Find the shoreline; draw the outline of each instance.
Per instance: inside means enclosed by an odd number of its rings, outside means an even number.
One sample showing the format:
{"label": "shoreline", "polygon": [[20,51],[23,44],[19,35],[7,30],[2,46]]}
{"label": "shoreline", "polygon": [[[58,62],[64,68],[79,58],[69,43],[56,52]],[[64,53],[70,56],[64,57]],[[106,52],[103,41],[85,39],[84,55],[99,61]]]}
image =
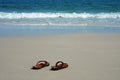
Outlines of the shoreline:
{"label": "shoreline", "polygon": [[23,36],[27,36],[25,37],[30,36],[40,36],[53,35],[68,34],[73,34],[78,33],[78,34],[80,33],[85,34],[83,33],[87,34],[88,33],[93,34],[91,33],[100,34],[98,33],[102,34],[100,33],[104,34],[102,33],[109,34],[115,34],[113,33],[118,34],[120,33],[120,27],[116,27],[114,26],[110,27],[102,26],[101,27],[95,26],[27,26],[29,25],[25,26],[24,24],[24,26],[18,25],[20,26],[16,25],[12,26],[14,25],[0,25],[0,37],[15,37],[19,36],[17,37]]}

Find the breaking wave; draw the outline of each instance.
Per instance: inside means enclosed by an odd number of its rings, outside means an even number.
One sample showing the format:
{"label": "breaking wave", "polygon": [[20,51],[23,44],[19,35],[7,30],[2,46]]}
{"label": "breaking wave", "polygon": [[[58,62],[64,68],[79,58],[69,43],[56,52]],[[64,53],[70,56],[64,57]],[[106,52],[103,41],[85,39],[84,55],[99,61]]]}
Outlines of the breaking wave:
{"label": "breaking wave", "polygon": [[116,18],[120,18],[120,12],[112,13],[44,13],[38,12],[34,13],[36,12],[30,13],[23,13],[25,12],[21,13],[18,13],[14,12],[10,13],[6,12],[0,12],[0,19],[24,19],[22,18],[29,19],[33,19],[38,18],[36,19],[43,18],[84,18],[82,19],[86,18],[84,19],[89,18],[96,18],[100,19],[111,18],[115,19]]}

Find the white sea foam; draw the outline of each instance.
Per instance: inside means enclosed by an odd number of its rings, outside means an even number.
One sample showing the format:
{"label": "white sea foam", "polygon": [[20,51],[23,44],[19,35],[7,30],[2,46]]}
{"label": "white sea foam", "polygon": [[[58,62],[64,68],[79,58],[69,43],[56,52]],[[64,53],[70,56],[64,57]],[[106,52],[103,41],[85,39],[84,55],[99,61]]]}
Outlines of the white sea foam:
{"label": "white sea foam", "polygon": [[57,26],[120,26],[120,12],[118,13],[34,13],[36,12],[32,13],[14,13],[16,12],[10,13],[4,12],[0,12],[0,24],[16,25],[40,25],[45,26],[43,25],[47,26],[45,25],[49,26],[48,25],[54,26],[52,25]]}
{"label": "white sea foam", "polygon": [[120,12],[116,13],[36,13],[38,12],[34,13],[36,12],[30,13],[18,13],[14,12],[10,13],[4,12],[0,12],[0,19],[22,19],[23,18],[27,19],[38,18],[84,18],[82,19],[91,18],[103,19],[106,18],[111,18],[115,19],[116,18],[120,18]]}

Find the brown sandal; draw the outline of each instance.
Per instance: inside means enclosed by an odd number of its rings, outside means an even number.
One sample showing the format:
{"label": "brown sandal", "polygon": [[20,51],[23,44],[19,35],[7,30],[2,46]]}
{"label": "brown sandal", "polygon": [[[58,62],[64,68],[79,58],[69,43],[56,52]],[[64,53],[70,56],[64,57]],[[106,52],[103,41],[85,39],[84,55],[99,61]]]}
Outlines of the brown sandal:
{"label": "brown sandal", "polygon": [[44,67],[49,66],[49,63],[47,61],[41,60],[43,61],[38,61],[36,65],[31,68],[32,69],[36,69],[34,70],[40,69]]}
{"label": "brown sandal", "polygon": [[68,64],[66,63],[61,62],[63,61],[58,61],[55,66],[53,66],[52,65],[51,70],[55,70],[53,71],[58,70],[65,68],[69,67],[68,66]]}

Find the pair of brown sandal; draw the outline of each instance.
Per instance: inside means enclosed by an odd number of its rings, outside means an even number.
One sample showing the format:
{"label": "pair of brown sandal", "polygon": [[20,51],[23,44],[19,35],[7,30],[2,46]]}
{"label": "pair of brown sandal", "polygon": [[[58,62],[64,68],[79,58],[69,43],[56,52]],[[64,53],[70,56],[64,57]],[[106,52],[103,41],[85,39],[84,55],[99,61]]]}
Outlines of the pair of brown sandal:
{"label": "pair of brown sandal", "polygon": [[[68,67],[68,64],[61,61],[59,61],[54,65],[56,66],[51,66],[51,70],[54,70],[52,71],[63,69]],[[31,68],[35,70],[36,70],[46,67],[50,65],[49,62],[42,60],[44,61],[38,61],[36,65]]]}

